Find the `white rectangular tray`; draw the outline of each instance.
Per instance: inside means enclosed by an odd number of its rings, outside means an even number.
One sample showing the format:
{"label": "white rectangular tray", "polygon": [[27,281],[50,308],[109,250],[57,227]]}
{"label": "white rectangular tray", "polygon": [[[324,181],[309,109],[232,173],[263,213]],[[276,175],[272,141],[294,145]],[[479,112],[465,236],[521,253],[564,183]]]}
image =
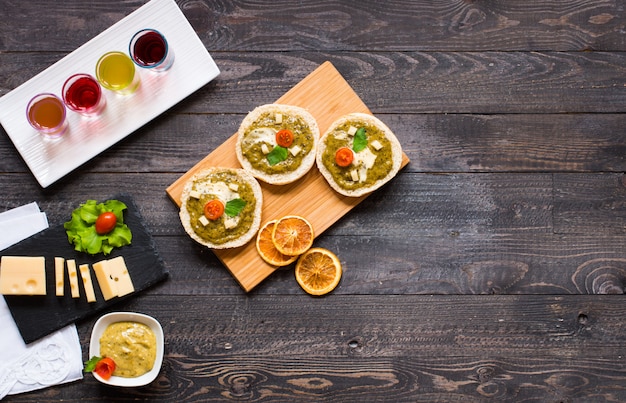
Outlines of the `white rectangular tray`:
{"label": "white rectangular tray", "polygon": [[[0,122],[41,186],[45,188],[130,134],[218,76],[220,72],[214,61],[179,8],[173,0],[152,0],[36,76],[0,98]],[[68,110],[69,131],[61,138],[54,140],[44,139],[26,120],[26,107],[29,100],[38,93],[51,92],[61,97],[61,89],[66,78],[76,73],[87,73],[95,75],[95,65],[100,56],[108,51],[118,50],[128,54],[128,44],[133,34],[143,28],[154,28],[163,33],[175,55],[175,60],[171,69],[164,73],[157,73],[140,69],[141,85],[135,94],[124,96],[103,89],[107,105],[102,115],[96,118],[87,119],[76,113]]]}

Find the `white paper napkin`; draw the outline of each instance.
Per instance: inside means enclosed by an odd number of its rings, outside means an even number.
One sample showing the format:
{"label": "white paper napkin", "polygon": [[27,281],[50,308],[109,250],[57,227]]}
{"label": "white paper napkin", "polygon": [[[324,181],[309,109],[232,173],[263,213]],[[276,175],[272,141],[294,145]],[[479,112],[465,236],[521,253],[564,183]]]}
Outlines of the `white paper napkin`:
{"label": "white paper napkin", "polygon": [[[14,321],[4,298],[0,296],[0,372],[0,399],[9,394],[15,394],[39,389],[54,385],[82,379],[83,375],[82,351],[77,331],[74,324],[68,326],[28,345],[25,344]],[[48,227],[48,223],[45,213],[41,212],[35,202],[4,212],[0,214],[0,251]]]}

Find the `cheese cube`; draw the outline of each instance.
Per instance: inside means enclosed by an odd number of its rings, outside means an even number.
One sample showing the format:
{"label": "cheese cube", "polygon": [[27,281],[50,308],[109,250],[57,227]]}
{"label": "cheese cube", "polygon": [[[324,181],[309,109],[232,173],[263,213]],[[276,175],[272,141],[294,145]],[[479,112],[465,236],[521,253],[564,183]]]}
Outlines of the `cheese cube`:
{"label": "cheese cube", "polygon": [[352,181],[358,182],[359,180],[359,176],[357,171],[356,170],[352,170],[350,173]]}
{"label": "cheese cube", "polygon": [[204,226],[205,226],[209,224],[209,220],[205,217],[207,216],[202,215],[201,217],[200,215],[199,222]]}
{"label": "cheese cube", "polygon": [[191,190],[189,193],[189,196],[196,199],[200,199],[201,195],[201,193],[195,190]]}
{"label": "cheese cube", "polygon": [[270,150],[266,144],[264,142],[261,146],[261,150],[263,154],[269,154]]}
{"label": "cheese cube", "polygon": [[0,263],[0,293],[7,295],[46,295],[45,257],[2,256]]}
{"label": "cheese cube", "polygon": [[383,145],[377,140],[373,140],[371,144],[373,148],[377,151],[380,151],[383,147]]}
{"label": "cheese cube", "polygon": [[235,192],[237,192],[239,189],[239,185],[235,183],[229,183],[228,186],[229,189]]}
{"label": "cheese cube", "polygon": [[350,126],[348,130],[348,134],[351,135],[351,136],[356,134],[357,130],[357,128],[353,126]]}
{"label": "cheese cube", "polygon": [[281,113],[276,113],[275,116],[275,122],[280,124],[281,122],[282,124],[283,118],[283,117]]}
{"label": "cheese cube", "polygon": [[112,259],[98,262],[93,264],[94,270],[105,300],[118,296],[120,297],[132,293],[134,289],[130,275],[128,271],[123,257],[121,256]]}
{"label": "cheese cube", "polygon": [[79,267],[79,271],[81,276],[86,297],[88,302],[95,302],[96,300],[94,289],[90,272],[88,264],[81,264]]}
{"label": "cheese cube", "polygon": [[70,289],[72,298],[79,298],[80,295],[78,281],[77,268],[75,260],[70,259],[66,261],[67,265],[67,268],[70,286]]}
{"label": "cheese cube", "polygon": [[65,263],[65,259],[62,257],[55,257],[55,292],[56,296],[64,296],[64,281]]}
{"label": "cheese cube", "polygon": [[107,267],[112,278],[116,282],[117,290],[117,295],[120,297],[131,293],[134,291],[134,287],[123,257],[120,256],[115,258],[111,259],[107,262]]}
{"label": "cheese cube", "polygon": [[298,155],[302,149],[301,148],[300,146],[296,145],[289,149],[290,152],[294,157]]}
{"label": "cheese cube", "polygon": [[104,260],[93,264],[94,271],[96,275],[97,280],[103,295],[104,299],[107,301],[117,296],[117,288],[110,277],[106,266],[108,261]]}

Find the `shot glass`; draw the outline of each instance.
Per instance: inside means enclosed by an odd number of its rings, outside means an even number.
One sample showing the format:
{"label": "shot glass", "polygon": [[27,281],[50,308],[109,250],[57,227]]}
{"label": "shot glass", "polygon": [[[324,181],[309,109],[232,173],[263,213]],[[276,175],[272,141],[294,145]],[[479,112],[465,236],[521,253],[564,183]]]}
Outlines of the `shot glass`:
{"label": "shot glass", "polygon": [[62,94],[63,100],[67,108],[80,114],[89,117],[93,117],[99,115],[106,105],[106,98],[103,96],[101,87],[97,80],[92,76],[88,74],[76,74],[69,77],[65,82],[62,89]]}
{"label": "shot glass", "polygon": [[99,83],[105,88],[120,94],[125,95],[134,93],[140,85],[140,78],[133,62],[125,53],[117,51],[108,52],[101,56],[96,65],[96,77]]}
{"label": "shot glass", "polygon": [[27,105],[26,114],[29,124],[47,138],[59,138],[64,134],[68,126],[66,118],[66,109],[62,99],[51,93],[42,93],[33,97]]}
{"label": "shot glass", "polygon": [[134,63],[139,67],[149,69],[156,72],[162,72],[168,70],[172,65],[174,61],[174,54],[173,50],[169,48],[166,38],[158,31],[154,29],[147,28],[139,31],[133,35],[129,44],[129,53]]}

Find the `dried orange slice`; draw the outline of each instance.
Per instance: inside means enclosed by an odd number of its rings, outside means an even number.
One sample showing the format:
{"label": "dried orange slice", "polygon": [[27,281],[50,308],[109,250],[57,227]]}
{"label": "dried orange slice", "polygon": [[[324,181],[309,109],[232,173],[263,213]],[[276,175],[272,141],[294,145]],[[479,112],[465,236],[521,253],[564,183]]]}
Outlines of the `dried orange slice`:
{"label": "dried orange slice", "polygon": [[277,250],[272,240],[272,233],[277,220],[272,220],[264,224],[257,234],[256,243],[256,248],[262,259],[271,265],[278,266],[284,266],[288,265],[296,260],[299,256],[289,256],[283,254]]}
{"label": "dried orange slice", "polygon": [[272,240],[277,250],[281,253],[290,256],[297,256],[303,254],[312,246],[314,238],[313,226],[303,217],[293,215],[283,217],[277,220],[272,233]]}
{"label": "dried orange slice", "polygon": [[336,288],[342,276],[342,267],[340,262],[336,255],[327,249],[317,247],[310,249],[299,258],[295,268],[295,274],[298,284],[309,294],[318,296],[326,294]]}

